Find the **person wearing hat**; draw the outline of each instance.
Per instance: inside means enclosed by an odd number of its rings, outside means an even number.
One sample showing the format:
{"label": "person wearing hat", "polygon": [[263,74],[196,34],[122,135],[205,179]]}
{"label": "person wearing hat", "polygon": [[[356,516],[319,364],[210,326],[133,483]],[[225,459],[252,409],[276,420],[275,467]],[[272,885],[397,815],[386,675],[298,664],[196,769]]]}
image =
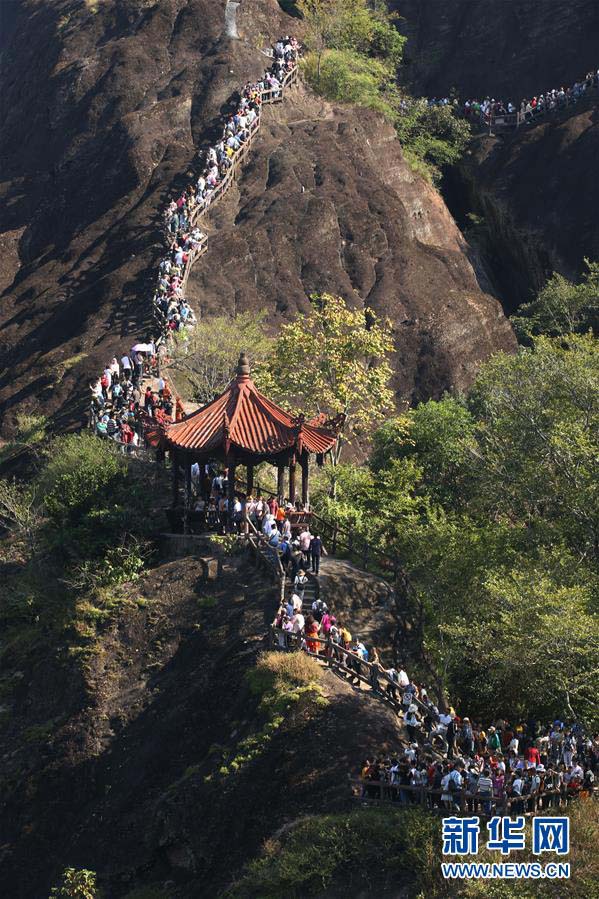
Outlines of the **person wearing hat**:
{"label": "person wearing hat", "polygon": [[491,726],[489,730],[487,741],[488,747],[491,752],[496,753],[501,747],[501,742],[500,737],[495,727]]}
{"label": "person wearing hat", "polygon": [[465,754],[471,757],[474,755],[474,737],[472,728],[469,717],[464,717],[462,722],[461,739],[462,748]]}

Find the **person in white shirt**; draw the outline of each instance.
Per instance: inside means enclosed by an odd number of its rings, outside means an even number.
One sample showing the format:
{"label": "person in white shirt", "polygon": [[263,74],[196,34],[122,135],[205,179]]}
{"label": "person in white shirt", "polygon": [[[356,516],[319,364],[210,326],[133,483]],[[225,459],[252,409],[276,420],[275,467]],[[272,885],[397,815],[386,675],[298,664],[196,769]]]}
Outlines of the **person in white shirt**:
{"label": "person in white shirt", "polygon": [[418,745],[413,743],[414,744],[410,744],[409,748],[405,750],[404,754],[410,763],[411,764],[416,760]]}
{"label": "person in white shirt", "polygon": [[410,682],[407,674],[403,668],[400,668],[398,675],[398,683],[402,689],[408,686]]}
{"label": "person in white shirt", "polygon": [[452,795],[449,790],[450,771],[448,772],[442,777],[441,784],[441,788],[442,792],[441,799],[443,804],[446,809],[451,809],[453,806],[453,799]]}
{"label": "person in white shirt", "polygon": [[511,789],[511,796],[516,800],[511,807],[512,814],[521,814],[523,810],[523,804],[520,798],[522,796],[523,782],[520,772],[518,772],[512,782]]}
{"label": "person in white shirt", "polygon": [[300,569],[294,581],[294,588],[296,593],[303,597],[308,581],[308,577],[306,575],[304,570]]}
{"label": "person in white shirt", "polygon": [[120,371],[119,364],[115,356],[113,358],[110,365],[110,370],[112,378],[112,381],[118,383],[120,375]]}

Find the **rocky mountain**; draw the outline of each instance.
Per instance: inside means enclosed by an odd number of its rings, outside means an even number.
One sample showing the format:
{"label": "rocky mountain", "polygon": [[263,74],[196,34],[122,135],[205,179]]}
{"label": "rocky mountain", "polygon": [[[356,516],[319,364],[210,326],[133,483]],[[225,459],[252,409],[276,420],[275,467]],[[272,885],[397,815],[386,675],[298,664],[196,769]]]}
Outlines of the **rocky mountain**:
{"label": "rocky mountain", "polygon": [[389,7],[401,17],[397,27],[409,38],[406,52],[407,76],[416,90],[427,96],[446,96],[453,87],[462,96],[484,97],[488,95],[517,101],[562,83],[567,84],[599,64],[597,56],[597,36],[599,28],[599,7],[591,0],[545,0],[541,3],[531,0],[454,0],[450,3],[442,3],[437,0],[391,0]]}
{"label": "rocky mountain", "polygon": [[[599,236],[596,223],[597,191],[590,173],[599,145],[596,102],[593,108],[568,110],[558,121],[488,138],[481,137],[445,186],[444,193],[462,228],[472,227],[467,213],[477,216],[476,233],[470,232],[492,277],[494,289],[508,312],[529,301],[555,269],[574,279],[580,274],[584,258],[599,259]],[[449,5],[430,0],[394,1],[391,5],[402,17],[397,26],[408,38],[405,75],[413,90],[428,96],[446,96],[453,87],[461,97],[496,97],[517,102],[551,88],[571,85],[588,71],[598,68],[599,6],[589,0],[546,0],[542,4],[527,0],[497,4],[494,0],[456,0]]]}
{"label": "rocky mountain", "polygon": [[[59,652],[55,644],[41,648],[10,681],[5,658],[2,685],[18,686],[11,702],[11,715],[0,733],[2,765],[2,811],[0,829],[0,877],[5,895],[15,899],[46,897],[66,865],[99,870],[105,897],[217,897],[268,839],[309,810],[334,812],[348,808],[346,775],[364,755],[395,747],[404,732],[394,712],[365,691],[357,690],[331,672],[323,672],[319,703],[299,701],[278,729],[264,728],[264,711],[248,687],[247,675],[266,643],[262,638],[278,604],[273,579],[248,565],[248,558],[223,556],[220,578],[205,580],[196,545],[194,556],[158,565],[123,596],[123,605],[82,654]],[[389,586],[362,572],[353,577],[346,562],[336,575],[334,562],[326,575],[326,596],[335,596],[336,611],[358,625],[363,639],[373,639],[367,625],[376,620],[375,633],[394,633],[393,599]],[[247,741],[255,740],[256,750],[249,765]]]}
{"label": "rocky mountain", "polygon": [[585,257],[594,260],[599,259],[599,230],[596,213],[599,196],[599,186],[590,175],[599,147],[599,113],[596,98],[593,105],[567,110],[556,120],[521,129],[518,134],[482,136],[451,177],[451,197],[456,215],[475,214],[478,223],[473,232],[497,291],[508,311],[513,311],[520,303],[530,301],[543,286],[551,273],[556,270],[576,281],[580,275]]}
{"label": "rocky mountain", "polygon": [[[259,50],[283,30],[298,29],[298,20],[286,17],[275,0],[246,0],[237,11],[238,40],[229,38],[225,0],[123,0],[98,3],[91,0],[16,0],[3,15],[7,25],[1,76],[2,241],[0,327],[2,428],[9,433],[16,413],[33,409],[54,415],[59,426],[77,425],[85,408],[87,381],[112,353],[147,333],[149,304],[160,249],[159,212],[191,163],[197,150],[211,138],[236,88],[262,71],[265,61]],[[240,193],[214,221],[211,249],[195,275],[193,296],[207,312],[223,303],[230,310],[264,306],[272,311],[272,326],[306,304],[310,290],[328,288],[356,303],[369,302],[394,320],[397,336],[397,390],[401,401],[436,395],[451,386],[463,387],[471,381],[478,363],[496,349],[513,347],[513,336],[496,300],[480,286],[466,245],[440,197],[408,168],[391,130],[377,118],[348,109],[324,107],[303,88],[285,110],[271,116],[240,186]]]}

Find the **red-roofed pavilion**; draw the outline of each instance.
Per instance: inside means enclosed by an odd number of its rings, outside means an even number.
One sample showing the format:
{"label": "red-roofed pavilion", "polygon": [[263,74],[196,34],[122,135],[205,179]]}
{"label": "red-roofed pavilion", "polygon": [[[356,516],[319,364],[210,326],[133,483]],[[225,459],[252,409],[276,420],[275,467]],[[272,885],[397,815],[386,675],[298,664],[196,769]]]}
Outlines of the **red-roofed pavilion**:
{"label": "red-roofed pavilion", "polygon": [[302,503],[306,506],[309,501],[309,459],[314,454],[321,465],[325,456],[336,445],[339,422],[323,422],[321,418],[308,422],[302,415],[294,417],[271,401],[258,390],[250,377],[250,369],[246,355],[242,354],[239,360],[236,376],[222,394],[184,419],[169,425],[166,436],[166,445],[173,459],[174,485],[174,505],[177,505],[179,468],[185,470],[186,508],[191,499],[191,467],[193,463],[206,464],[212,461],[220,461],[228,468],[229,510],[231,515],[235,496],[235,473],[238,465],[247,466],[247,493],[252,494],[254,466],[265,461],[278,467],[278,498],[283,501],[285,494],[285,468],[289,469],[288,499],[294,504],[296,497],[296,464],[300,465],[302,473]]}

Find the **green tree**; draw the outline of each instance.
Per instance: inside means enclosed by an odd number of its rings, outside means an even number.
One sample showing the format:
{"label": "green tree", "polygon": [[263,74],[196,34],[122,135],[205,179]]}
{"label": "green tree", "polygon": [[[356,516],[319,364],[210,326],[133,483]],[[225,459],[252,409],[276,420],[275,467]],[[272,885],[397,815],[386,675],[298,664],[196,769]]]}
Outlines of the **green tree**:
{"label": "green tree", "polygon": [[488,514],[501,514],[526,526],[537,541],[565,540],[582,558],[597,556],[599,544],[599,480],[596,475],[599,455],[599,348],[591,335],[571,335],[566,341],[537,337],[531,349],[523,349],[516,355],[497,354],[483,367],[471,393],[470,406],[478,421],[475,460],[478,501]]}
{"label": "green tree", "polygon": [[596,699],[599,688],[599,616],[592,614],[590,589],[579,584],[571,586],[556,581],[548,572],[552,560],[544,559],[542,565],[490,572],[479,593],[474,627],[472,618],[461,615],[441,625],[448,639],[460,647],[459,658],[453,660],[452,682],[464,708],[480,704],[512,719],[517,716],[525,719],[531,711],[543,719],[562,712],[596,725],[598,720]]}
{"label": "green tree", "polygon": [[62,876],[60,885],[51,888],[50,899],[98,899],[100,894],[97,887],[97,876],[95,872],[84,869],[77,869],[70,867],[65,869]]}
{"label": "green tree", "polygon": [[393,103],[395,88],[390,78],[386,65],[379,60],[348,50],[329,50],[321,63],[313,57],[307,57],[304,63],[304,74],[309,83],[318,86],[319,93],[328,99],[373,109],[391,118],[393,117]]}
{"label": "green tree", "polygon": [[474,449],[475,419],[461,399],[446,395],[441,401],[429,401],[420,405],[403,416],[387,421],[374,435],[370,466],[375,471],[388,467],[394,459],[414,456],[418,460],[426,487],[437,500],[453,503],[457,496],[462,504],[470,475]]}
{"label": "green tree", "polygon": [[358,469],[340,478],[337,502],[340,520],[349,520],[352,505],[354,528],[367,537],[375,530],[380,549],[399,560],[405,573],[397,584],[398,660],[407,664],[435,690],[440,701],[448,694],[465,713],[488,716],[496,714],[576,715],[590,722],[596,721],[597,650],[599,583],[596,566],[599,507],[597,486],[599,378],[596,341],[589,335],[572,335],[561,339],[536,338],[532,347],[514,355],[499,354],[484,365],[466,401],[451,397],[425,403],[383,424],[374,436],[369,479]]}
{"label": "green tree", "polygon": [[576,332],[580,333],[590,330],[596,335],[599,328],[599,263],[585,259],[586,271],[577,285],[555,272],[535,300],[520,307],[517,315],[510,318],[520,340],[529,344],[533,337],[539,335],[558,336]]}
{"label": "green tree", "polygon": [[416,99],[404,98],[399,104],[395,124],[404,154],[413,167],[427,178],[437,182],[440,178],[444,167],[455,164],[463,153],[471,137],[470,127],[464,119],[458,118],[451,106],[429,106],[425,98]]}
{"label": "green tree", "polygon": [[316,80],[320,81],[322,61],[323,55],[327,49],[336,45],[344,28],[343,0],[298,0],[297,7],[301,14],[304,21],[305,29],[304,41],[309,50],[314,52],[316,59]]}
{"label": "green tree", "polygon": [[338,463],[343,445],[369,436],[373,423],[380,421],[393,402],[393,394],[389,386],[392,373],[387,357],[393,346],[390,324],[380,321],[370,309],[350,309],[343,299],[327,294],[312,296],[311,310],[282,327],[267,365],[271,384],[279,396],[308,415],[321,414],[345,417],[334,461]]}
{"label": "green tree", "polygon": [[250,352],[252,365],[259,365],[268,356],[272,343],[266,332],[267,310],[256,312],[244,312],[234,317],[218,316],[200,320],[187,340],[177,346],[168,370],[173,378],[178,389],[184,396],[190,396],[201,404],[207,403],[224,390],[233,376],[241,352]]}
{"label": "green tree", "polygon": [[[394,77],[396,68],[401,62],[405,40],[396,30],[384,5],[378,2],[370,3],[365,0],[298,0],[297,6],[303,18],[306,31],[304,39],[307,47],[315,54],[315,83],[320,86],[323,59],[328,50],[343,50],[366,56],[375,56],[385,61],[387,67],[386,76]],[[357,66],[359,61],[354,57],[352,65]],[[350,60],[346,54],[345,61]]]}

